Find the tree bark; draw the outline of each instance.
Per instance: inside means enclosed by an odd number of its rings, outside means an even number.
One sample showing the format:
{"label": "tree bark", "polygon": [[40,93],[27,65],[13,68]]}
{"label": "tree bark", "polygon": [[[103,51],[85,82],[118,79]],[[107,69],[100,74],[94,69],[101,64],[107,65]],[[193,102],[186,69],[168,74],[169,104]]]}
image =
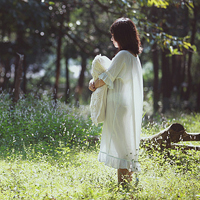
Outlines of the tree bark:
{"label": "tree bark", "polygon": [[[189,100],[190,95],[192,87],[192,82],[191,69],[192,61],[193,49],[190,49],[189,47],[189,53],[187,67],[187,80],[188,84],[186,94],[186,100]],[[194,43],[195,37],[197,30],[197,20],[198,8],[195,4],[193,0],[193,12],[194,18],[192,20],[192,31],[190,44],[193,45]]]}
{"label": "tree bark", "polygon": [[170,102],[171,90],[172,86],[171,88],[172,83],[171,82],[171,78],[169,64],[169,58],[165,56],[168,54],[168,50],[166,49],[165,48],[162,52],[162,98],[163,96],[162,101],[163,106],[162,111],[164,113],[170,109]]}
{"label": "tree bark", "polygon": [[2,85],[2,91],[3,91],[9,88],[9,83],[10,75],[8,74],[11,74],[11,69],[9,61],[9,58],[7,58],[5,62],[5,70],[4,79]]}
{"label": "tree bark", "polygon": [[15,86],[17,75],[18,68],[19,66],[18,67],[19,63],[19,59],[16,55],[14,62],[15,69],[14,76],[14,80],[12,86],[12,91],[15,87]]}
{"label": "tree bark", "polygon": [[61,53],[62,39],[63,35],[62,31],[63,23],[63,15],[62,18],[58,34],[57,43],[57,52],[56,67],[56,78],[54,88],[54,99],[56,102],[58,95],[58,89],[59,83],[60,71],[60,67]]}
{"label": "tree bark", "polygon": [[69,76],[69,72],[68,63],[69,59],[67,55],[65,58],[66,66],[66,85],[65,98],[65,102],[68,103],[69,103],[70,99],[70,87]]}
{"label": "tree bark", "polygon": [[[69,72],[69,64],[70,54],[68,50],[68,48],[66,48],[65,53],[65,63],[66,75],[66,79],[65,94],[65,102],[68,103],[70,102],[70,87]],[[70,22],[70,9],[67,9],[66,18],[67,23]],[[69,45],[69,42],[66,44]]]}
{"label": "tree bark", "polygon": [[158,111],[159,107],[158,103],[159,99],[159,88],[158,90],[159,84],[158,72],[159,70],[159,65],[158,60],[159,62],[158,52],[157,45],[158,44],[154,43],[152,51],[153,53],[152,52],[153,56],[152,54],[153,60],[153,68],[154,74],[153,89],[153,98],[154,102],[153,105],[155,114]]}
{"label": "tree bark", "polygon": [[27,78],[26,80],[27,67],[26,56],[24,59],[23,73],[23,82],[22,89],[25,95],[27,93],[27,89],[26,91],[27,87]]}
{"label": "tree bark", "polygon": [[184,80],[184,72],[182,67],[183,63],[183,56],[181,55],[173,55],[172,58],[172,79],[173,91],[173,95],[174,99],[173,100],[173,104],[174,108],[180,108],[180,99],[181,91],[182,87],[181,87]]}
{"label": "tree bark", "polygon": [[14,93],[13,102],[16,103],[17,103],[18,99],[19,99],[20,87],[21,82],[22,78],[23,65],[24,55],[18,54],[20,58],[19,61],[18,70],[17,68],[16,77],[14,89]]}
{"label": "tree bark", "polygon": [[79,103],[79,100],[80,96],[82,93],[82,91],[84,86],[85,70],[86,70],[87,58],[85,54],[82,54],[81,57],[81,67],[82,67],[78,81],[78,83],[75,90],[75,96],[76,104],[78,107]]}
{"label": "tree bark", "polygon": [[197,92],[196,105],[196,111],[199,112],[200,112],[200,82],[197,87]]}

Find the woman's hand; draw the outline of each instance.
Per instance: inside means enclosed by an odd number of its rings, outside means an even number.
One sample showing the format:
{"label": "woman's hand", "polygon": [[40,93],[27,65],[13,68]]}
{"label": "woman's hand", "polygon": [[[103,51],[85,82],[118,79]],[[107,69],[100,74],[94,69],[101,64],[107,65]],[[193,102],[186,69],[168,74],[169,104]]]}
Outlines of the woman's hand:
{"label": "woman's hand", "polygon": [[105,86],[105,82],[103,80],[99,79],[97,79],[94,83],[94,81],[92,78],[89,83],[89,89],[93,92],[98,88],[103,86],[104,84]]}
{"label": "woman's hand", "polygon": [[89,83],[89,90],[91,90],[93,92],[96,90],[94,80],[92,78]]}

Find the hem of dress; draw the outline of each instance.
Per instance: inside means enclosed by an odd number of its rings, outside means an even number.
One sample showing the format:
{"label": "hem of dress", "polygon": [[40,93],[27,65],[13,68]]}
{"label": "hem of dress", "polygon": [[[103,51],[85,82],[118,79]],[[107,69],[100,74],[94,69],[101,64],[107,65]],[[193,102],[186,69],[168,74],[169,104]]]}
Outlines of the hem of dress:
{"label": "hem of dress", "polygon": [[127,169],[132,171],[133,172],[140,172],[141,170],[140,165],[138,161],[132,160],[121,159],[110,155],[104,152],[100,151],[98,156],[98,160],[99,162],[103,162],[106,165],[113,168],[117,169],[121,168],[122,169]]}

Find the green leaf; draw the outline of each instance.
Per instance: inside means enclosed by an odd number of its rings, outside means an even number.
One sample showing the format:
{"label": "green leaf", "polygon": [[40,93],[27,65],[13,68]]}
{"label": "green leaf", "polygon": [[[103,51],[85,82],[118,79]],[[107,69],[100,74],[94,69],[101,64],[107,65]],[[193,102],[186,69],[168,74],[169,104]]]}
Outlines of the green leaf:
{"label": "green leaf", "polygon": [[191,47],[195,53],[197,50],[197,49],[195,45],[192,45]]}
{"label": "green leaf", "polygon": [[182,55],[183,53],[178,50],[179,49],[174,49],[173,54],[176,55]]}
{"label": "green leaf", "polygon": [[182,55],[182,51],[181,53],[177,48],[175,49],[173,49],[173,46],[171,46],[169,47],[170,53],[165,56],[170,57],[173,55]]}
{"label": "green leaf", "polygon": [[55,3],[51,1],[49,1],[49,5],[55,5]]}
{"label": "green leaf", "polygon": [[147,6],[148,5],[149,6],[153,6],[154,5],[159,8],[165,8],[166,9],[169,4],[167,1],[159,0],[148,0]]}

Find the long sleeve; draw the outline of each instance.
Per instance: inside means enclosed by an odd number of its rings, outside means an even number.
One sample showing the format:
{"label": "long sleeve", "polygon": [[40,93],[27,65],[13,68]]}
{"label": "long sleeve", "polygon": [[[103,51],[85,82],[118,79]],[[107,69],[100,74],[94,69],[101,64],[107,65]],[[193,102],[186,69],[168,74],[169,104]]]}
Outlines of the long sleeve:
{"label": "long sleeve", "polygon": [[109,68],[103,73],[99,75],[99,79],[103,80],[105,82],[109,89],[113,89],[113,83],[116,78],[122,69],[123,69],[124,65],[125,55],[124,57],[124,52],[119,52],[113,59]]}

